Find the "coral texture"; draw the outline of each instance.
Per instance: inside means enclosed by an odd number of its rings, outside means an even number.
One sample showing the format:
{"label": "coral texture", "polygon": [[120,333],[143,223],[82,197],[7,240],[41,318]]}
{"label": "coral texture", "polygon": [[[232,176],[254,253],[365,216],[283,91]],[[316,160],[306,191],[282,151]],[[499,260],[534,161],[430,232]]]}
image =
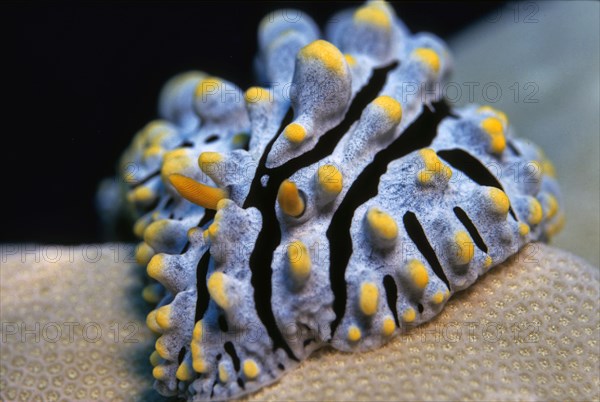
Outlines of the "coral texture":
{"label": "coral texture", "polygon": [[[143,239],[136,257],[158,283],[145,289],[146,299],[160,301],[147,318],[148,326],[159,335],[153,357],[156,387],[163,395],[180,395],[196,400],[235,398],[272,382],[325,344],[344,351],[362,351],[379,347],[409,327],[429,321],[442,310],[449,298],[531,241],[548,239],[561,225],[564,218],[552,165],[533,144],[516,138],[505,114],[491,107],[470,106],[451,112],[436,89],[447,78],[452,61],[442,41],[429,34],[411,34],[385,2],[373,1],[354,10],[341,11],[327,27],[325,41],[308,15],[290,20],[284,11],[265,17],[259,29],[259,52],[256,61],[259,74],[270,87],[252,87],[243,94],[233,83],[199,73],[187,73],[169,81],[160,98],[160,112],[165,121],[153,122],[137,135],[121,162],[130,209],[139,215],[133,231]],[[107,205],[118,193],[106,188],[100,204]]]}
{"label": "coral texture", "polygon": [[[598,349],[600,334],[600,312],[597,308],[600,291],[599,270],[569,253],[534,242],[515,256],[483,276],[476,285],[451,297],[443,311],[429,322],[400,335],[382,347],[365,353],[342,353],[329,348],[318,351],[275,384],[249,396],[253,400],[435,400],[492,400],[499,401],[600,400],[600,356]],[[61,247],[59,262],[41,258],[36,263],[32,254],[22,258],[20,251],[3,261],[0,270],[0,320],[3,324],[0,360],[0,400],[55,401],[79,399],[83,400],[140,401],[164,400],[152,388],[151,365],[146,356],[153,349],[153,336],[144,323],[145,303],[134,293],[141,291],[140,269],[127,262],[128,248],[123,245],[106,245],[101,248],[92,245],[73,248]],[[87,340],[83,336],[83,325],[96,322],[104,331],[99,339],[90,325]],[[20,328],[15,335],[9,326],[13,323],[23,323],[30,332],[27,336]],[[70,342],[65,322],[79,323]],[[51,323],[57,323],[62,330],[62,339],[54,343],[55,333]],[[117,323],[121,329],[116,342],[113,336]],[[100,250],[102,258],[95,262],[95,250]],[[35,336],[35,323],[39,323],[38,340]],[[135,325],[136,331],[124,327],[129,323]],[[23,250],[27,246],[19,245],[14,250]],[[116,250],[120,250],[120,257],[115,260]]]}

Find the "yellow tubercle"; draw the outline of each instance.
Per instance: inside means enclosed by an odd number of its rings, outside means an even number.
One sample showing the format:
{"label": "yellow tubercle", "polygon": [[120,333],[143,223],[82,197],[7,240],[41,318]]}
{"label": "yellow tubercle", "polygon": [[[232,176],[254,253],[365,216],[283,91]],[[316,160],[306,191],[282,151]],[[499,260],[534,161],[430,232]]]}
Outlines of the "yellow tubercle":
{"label": "yellow tubercle", "polygon": [[135,223],[133,227],[133,231],[135,236],[141,239],[146,228],[150,223],[150,221],[146,216],[139,218]]}
{"label": "yellow tubercle", "polygon": [[294,144],[299,144],[305,140],[306,136],[306,132],[305,128],[301,125],[297,123],[290,123],[284,130],[283,134],[286,139],[290,142]]}
{"label": "yellow tubercle", "polygon": [[547,159],[544,159],[541,161],[542,173],[550,177],[554,178],[556,177],[556,173],[555,168],[551,161]]}
{"label": "yellow tubercle", "polygon": [[352,67],[356,65],[356,60],[352,55],[348,54],[344,54],[344,57],[347,63],[350,67]]}
{"label": "yellow tubercle", "polygon": [[302,199],[295,183],[289,180],[284,180],[281,184],[279,188],[277,197],[279,205],[282,211],[287,215],[294,217],[298,217],[304,212],[305,206],[304,200]]}
{"label": "yellow tubercle", "polygon": [[493,260],[491,256],[487,255],[485,258],[484,263],[484,268],[488,269],[489,268],[492,266]]}
{"label": "yellow tubercle", "polygon": [[530,233],[530,229],[529,225],[526,224],[521,222],[520,224],[519,222],[519,233],[521,236],[525,236]]}
{"label": "yellow tubercle", "polygon": [[486,133],[490,139],[490,152],[498,154],[503,152],[506,146],[506,139],[504,133],[504,127],[501,121],[496,117],[488,117],[483,119],[481,123],[481,127]]}
{"label": "yellow tubercle", "polygon": [[153,368],[152,373],[153,377],[157,380],[161,381],[165,381],[168,379],[168,375],[167,371],[165,367],[161,365],[160,365]]}
{"label": "yellow tubercle", "polygon": [[244,98],[247,103],[256,103],[264,101],[271,101],[271,94],[268,89],[263,88],[255,86],[248,89],[244,94]]}
{"label": "yellow tubercle", "polygon": [[143,156],[143,160],[147,160],[155,156],[159,156],[160,155],[164,152],[164,148],[163,148],[159,145],[154,145],[149,147],[144,151]]}
{"label": "yellow tubercle", "polygon": [[150,145],[151,147],[160,146],[164,145],[165,142],[175,134],[172,131],[163,129],[156,133],[156,135],[152,137],[150,141]]}
{"label": "yellow tubercle", "polygon": [[343,176],[341,172],[333,165],[323,165],[319,167],[317,174],[319,187],[325,192],[332,195],[336,195],[340,193],[343,187]]}
{"label": "yellow tubercle", "polygon": [[565,216],[566,215],[562,214],[556,219],[556,221],[552,223],[547,225],[544,229],[545,233],[548,237],[552,237],[561,231],[564,226],[566,219],[565,221]]}
{"label": "yellow tubercle", "polygon": [[324,40],[316,40],[301,49],[298,54],[299,57],[304,60],[319,60],[324,66],[324,67],[338,75],[346,75],[345,60],[342,54],[336,46]]}
{"label": "yellow tubercle", "polygon": [[495,114],[495,115],[502,123],[505,129],[508,127],[508,123],[509,123],[507,116],[504,112],[492,107],[493,106],[486,105],[478,108],[477,111],[481,113],[485,113],[487,112]]}
{"label": "yellow tubercle", "polygon": [[146,324],[149,329],[155,333],[159,334],[163,332],[162,328],[159,326],[156,320],[156,310],[153,310],[147,315],[146,320]]}
{"label": "yellow tubercle", "polygon": [[186,148],[177,148],[170,151],[165,154],[165,159],[175,159],[179,158],[188,157],[188,153]]}
{"label": "yellow tubercle", "polygon": [[254,359],[246,359],[243,363],[243,372],[245,377],[249,379],[255,379],[260,373],[260,369]]}
{"label": "yellow tubercle", "polygon": [[208,77],[198,83],[195,90],[195,97],[199,97],[203,99],[207,95],[213,94],[220,89],[223,84],[221,80],[215,77]]}
{"label": "yellow tubercle", "polygon": [[161,168],[161,175],[164,181],[172,174],[181,174],[194,168],[194,161],[188,154],[186,149],[178,149],[165,154]]}
{"label": "yellow tubercle", "polygon": [[440,291],[438,291],[432,296],[431,301],[435,304],[439,304],[443,302],[444,300],[444,293],[443,293]]}
{"label": "yellow tubercle", "polygon": [[231,306],[231,298],[228,296],[226,286],[229,278],[224,274],[220,272],[214,272],[209,278],[207,282],[208,291],[211,297],[215,302],[218,306],[225,310],[229,309]]}
{"label": "yellow tubercle", "polygon": [[220,382],[225,383],[229,380],[229,376],[226,365],[222,362],[218,364],[218,373]]}
{"label": "yellow tubercle", "polygon": [[429,279],[428,272],[424,264],[420,261],[412,259],[408,262],[406,267],[412,282],[417,288],[422,290],[428,285]]}
{"label": "yellow tubercle", "polygon": [[192,369],[189,364],[187,360],[184,360],[179,366],[176,372],[176,378],[181,381],[191,381],[194,377],[194,375]]}
{"label": "yellow tubercle", "polygon": [[412,52],[412,56],[420,61],[427,66],[436,74],[438,73],[441,65],[439,55],[433,50],[429,48],[417,48]]}
{"label": "yellow tubercle", "polygon": [[292,277],[298,282],[304,282],[310,274],[311,270],[311,261],[309,251],[303,242],[299,241],[292,241],[287,248],[287,255]]}
{"label": "yellow tubercle", "polygon": [[370,5],[367,5],[356,10],[353,16],[353,21],[358,24],[366,24],[375,26],[387,30],[391,30],[391,22],[389,16],[380,8],[374,7]]}
{"label": "yellow tubercle", "polygon": [[548,194],[547,199],[547,206],[548,206],[545,212],[546,217],[547,219],[551,218],[555,216],[558,210],[558,202],[555,196],[551,194]]}
{"label": "yellow tubercle", "polygon": [[203,359],[201,346],[203,341],[203,328],[202,319],[195,324],[192,336],[191,347],[192,362],[192,366],[195,372],[202,373],[207,372],[207,366],[205,360]]}
{"label": "yellow tubercle", "polygon": [[413,322],[416,318],[416,312],[412,307],[408,307],[404,312],[402,316],[403,321],[407,323],[409,323]]}
{"label": "yellow tubercle", "polygon": [[400,123],[402,116],[402,106],[397,100],[392,97],[383,95],[376,98],[373,103],[382,109],[390,120],[396,124]]}
{"label": "yellow tubercle", "polygon": [[155,344],[155,348],[160,357],[167,359],[169,358],[169,353],[167,348],[165,344],[164,345],[164,340],[163,335],[156,340]]}
{"label": "yellow tubercle", "polygon": [[474,245],[473,241],[467,232],[461,230],[456,232],[454,236],[454,240],[457,247],[456,261],[455,262],[459,265],[463,265],[469,263],[473,259],[474,255]]}
{"label": "yellow tubercle", "polygon": [[379,290],[375,284],[371,282],[363,282],[360,288],[359,305],[360,309],[364,315],[368,316],[372,316],[376,313],[378,308]]}
{"label": "yellow tubercle", "polygon": [[442,162],[434,150],[430,148],[426,148],[419,151],[419,154],[424,163],[425,167],[417,173],[417,178],[420,183],[426,185],[431,184],[436,176],[441,176],[448,180],[452,177],[452,170]]}
{"label": "yellow tubercle", "polygon": [[219,226],[218,222],[214,221],[208,228],[206,231],[207,234],[210,239],[213,240],[215,239],[218,232]]}
{"label": "yellow tubercle", "polygon": [[393,318],[389,317],[385,317],[383,321],[381,331],[383,336],[389,336],[393,334],[396,328],[395,322]]}
{"label": "yellow tubercle", "polygon": [[168,304],[159,308],[156,313],[156,321],[160,327],[164,330],[169,329],[170,325],[170,319],[169,319],[171,312],[171,306],[172,305]]}
{"label": "yellow tubercle", "polygon": [[372,232],[377,238],[388,241],[396,239],[398,234],[398,229],[397,224],[393,217],[376,207],[371,207],[367,212],[366,216],[368,224]]}
{"label": "yellow tubercle", "polygon": [[155,367],[160,364],[162,359],[158,353],[159,352],[153,351],[150,356],[149,360],[152,366]]}
{"label": "yellow tubercle", "polygon": [[360,340],[362,336],[362,334],[360,330],[357,326],[353,325],[349,327],[347,335],[347,339],[351,342],[356,342]]}
{"label": "yellow tubercle", "polygon": [[543,215],[542,207],[539,201],[531,196],[529,204],[529,212],[528,221],[530,225],[536,225],[540,223],[542,219]]}
{"label": "yellow tubercle", "polygon": [[136,262],[141,265],[147,265],[152,257],[153,257],[155,253],[153,249],[147,243],[143,242],[141,242],[136,249],[135,258],[136,258]]}
{"label": "yellow tubercle", "polygon": [[214,171],[214,167],[212,165],[219,163],[223,160],[223,155],[218,152],[202,152],[198,159],[198,164],[200,168],[206,173],[206,169],[209,172]]}
{"label": "yellow tubercle", "polygon": [[510,202],[508,197],[505,192],[495,187],[491,187],[488,191],[488,195],[492,203],[493,210],[498,214],[504,216],[508,213],[510,206]]}
{"label": "yellow tubercle", "polygon": [[164,259],[164,254],[158,254],[153,256],[147,266],[147,272],[150,277],[159,281],[162,279],[162,272],[165,268]]}
{"label": "yellow tubercle", "polygon": [[231,199],[225,198],[224,198],[217,203],[217,211],[219,211],[225,208],[230,205],[234,204],[234,203]]}
{"label": "yellow tubercle", "polygon": [[224,198],[228,198],[228,194],[226,190],[205,185],[185,176],[177,174],[169,175],[169,181],[182,197],[193,203],[203,207],[207,209],[211,209],[215,210],[218,202]]}
{"label": "yellow tubercle", "polygon": [[156,197],[156,193],[150,188],[142,185],[137,187],[130,192],[127,198],[132,202],[144,203],[148,203],[152,201]]}

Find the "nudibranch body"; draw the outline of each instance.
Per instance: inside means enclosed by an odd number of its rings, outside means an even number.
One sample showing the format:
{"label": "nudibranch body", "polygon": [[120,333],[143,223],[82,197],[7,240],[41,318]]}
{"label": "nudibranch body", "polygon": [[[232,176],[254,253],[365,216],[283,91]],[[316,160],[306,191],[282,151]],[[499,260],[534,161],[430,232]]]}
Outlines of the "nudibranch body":
{"label": "nudibranch body", "polygon": [[159,335],[151,360],[157,389],[163,395],[178,395],[193,400],[221,400],[240,396],[274,381],[315,350],[327,344],[344,351],[363,351],[382,345],[397,334],[438,314],[452,294],[471,285],[477,278],[533,240],[546,240],[559,229],[564,218],[552,165],[535,145],[515,137],[505,114],[489,106],[450,110],[437,88],[446,81],[451,67],[450,55],[443,42],[431,34],[411,34],[385,2],[372,1],[356,9],[343,11],[333,18],[322,40],[318,28],[307,15],[294,11],[294,20],[283,10],[265,18],[259,28],[256,66],[263,81],[271,85],[242,91],[232,83],[194,71],[171,79],[161,94],[159,108],[163,120],[150,123],[136,137],[120,163],[128,178],[127,201],[137,219],[133,232],[143,240],[136,253],[139,264],[147,265],[148,275],[160,283],[145,288],[144,297],[159,304],[147,317],[148,326]]}

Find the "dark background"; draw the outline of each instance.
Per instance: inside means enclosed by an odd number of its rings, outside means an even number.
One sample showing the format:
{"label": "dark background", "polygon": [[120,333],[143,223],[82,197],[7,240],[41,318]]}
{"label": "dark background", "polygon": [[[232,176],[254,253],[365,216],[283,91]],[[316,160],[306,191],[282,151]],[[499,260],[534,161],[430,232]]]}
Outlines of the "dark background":
{"label": "dark background", "polygon": [[[101,241],[99,222],[94,206],[94,195],[100,179],[115,174],[115,162],[136,131],[156,116],[156,101],[161,85],[174,74],[191,69],[199,69],[234,82],[244,90],[253,84],[252,60],[256,50],[256,30],[261,17],[278,8],[297,8],[309,13],[321,27],[334,12],[357,3],[343,2],[154,2],[27,3],[0,2],[0,28],[2,77],[1,164],[2,173],[0,242],[80,243]],[[429,31],[445,39],[499,7],[501,3],[393,2],[396,12],[413,32]]]}

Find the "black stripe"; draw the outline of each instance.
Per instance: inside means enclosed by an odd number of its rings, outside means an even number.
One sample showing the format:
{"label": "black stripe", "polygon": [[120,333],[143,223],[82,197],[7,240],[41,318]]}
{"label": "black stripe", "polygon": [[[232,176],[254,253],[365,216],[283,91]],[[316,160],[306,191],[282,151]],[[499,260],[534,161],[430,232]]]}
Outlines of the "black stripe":
{"label": "black stripe", "polygon": [[435,251],[429,242],[422,226],[414,213],[409,211],[404,214],[403,219],[404,226],[407,233],[419,251],[425,258],[435,273],[446,285],[450,290],[450,284],[444,272],[435,252]]}
{"label": "black stripe", "polygon": [[[503,191],[505,191],[498,179],[486,168],[481,161],[465,150],[456,148],[457,149],[451,149],[438,151],[437,155],[453,167],[463,173],[473,181],[482,186],[488,186],[495,187]],[[511,206],[509,208],[509,212],[514,219],[518,220]]]}
{"label": "black stripe", "polygon": [[210,253],[208,249],[207,249],[202,256],[199,261],[197,265],[196,274],[197,300],[196,304],[195,323],[202,319],[208,307],[210,298],[207,287],[207,274],[209,265],[210,257]]}
{"label": "black stripe", "polygon": [[459,207],[455,207],[453,210],[456,216],[467,230],[475,243],[480,250],[487,253],[488,249],[487,246],[481,237],[476,227],[463,209]]}
{"label": "black stripe", "polygon": [[[272,286],[272,271],[271,266],[274,251],[281,241],[281,233],[275,210],[275,203],[280,184],[295,172],[320,160],[331,153],[338,142],[360,116],[363,110],[383,88],[388,72],[395,67],[397,62],[387,67],[375,70],[368,84],[355,97],[343,121],[322,136],[314,149],[274,169],[268,169],[265,165],[267,157],[277,136],[272,139],[266,148],[261,158],[247,198],[244,204],[244,208],[255,207],[262,213],[262,226],[250,258],[250,268],[252,272],[251,283],[254,289],[254,295],[255,307],[258,315],[273,342],[274,349],[283,348],[291,359],[298,360],[280,332],[277,325],[271,304]],[[279,135],[294,118],[291,107],[279,128]],[[263,187],[260,181],[261,177],[266,174],[270,175],[267,186]]]}
{"label": "black stripe", "polygon": [[331,224],[327,231],[330,251],[330,281],[334,299],[333,308],[336,316],[331,325],[332,335],[344,315],[347,295],[345,276],[346,267],[352,253],[352,241],[350,233],[350,226],[356,208],[377,194],[377,189],[380,178],[385,172],[389,163],[414,151],[430,145],[435,137],[439,122],[450,114],[448,106],[442,101],[433,105],[434,112],[428,108],[424,108],[420,117],[410,126],[390,145],[375,156],[373,162],[364,169],[351,186],[332,219]]}
{"label": "black stripe", "polygon": [[391,275],[385,275],[383,279],[383,284],[386,294],[386,299],[391,312],[395,321],[397,327],[400,327],[399,318],[398,319],[397,309],[396,302],[397,304],[398,289],[394,279]]}

